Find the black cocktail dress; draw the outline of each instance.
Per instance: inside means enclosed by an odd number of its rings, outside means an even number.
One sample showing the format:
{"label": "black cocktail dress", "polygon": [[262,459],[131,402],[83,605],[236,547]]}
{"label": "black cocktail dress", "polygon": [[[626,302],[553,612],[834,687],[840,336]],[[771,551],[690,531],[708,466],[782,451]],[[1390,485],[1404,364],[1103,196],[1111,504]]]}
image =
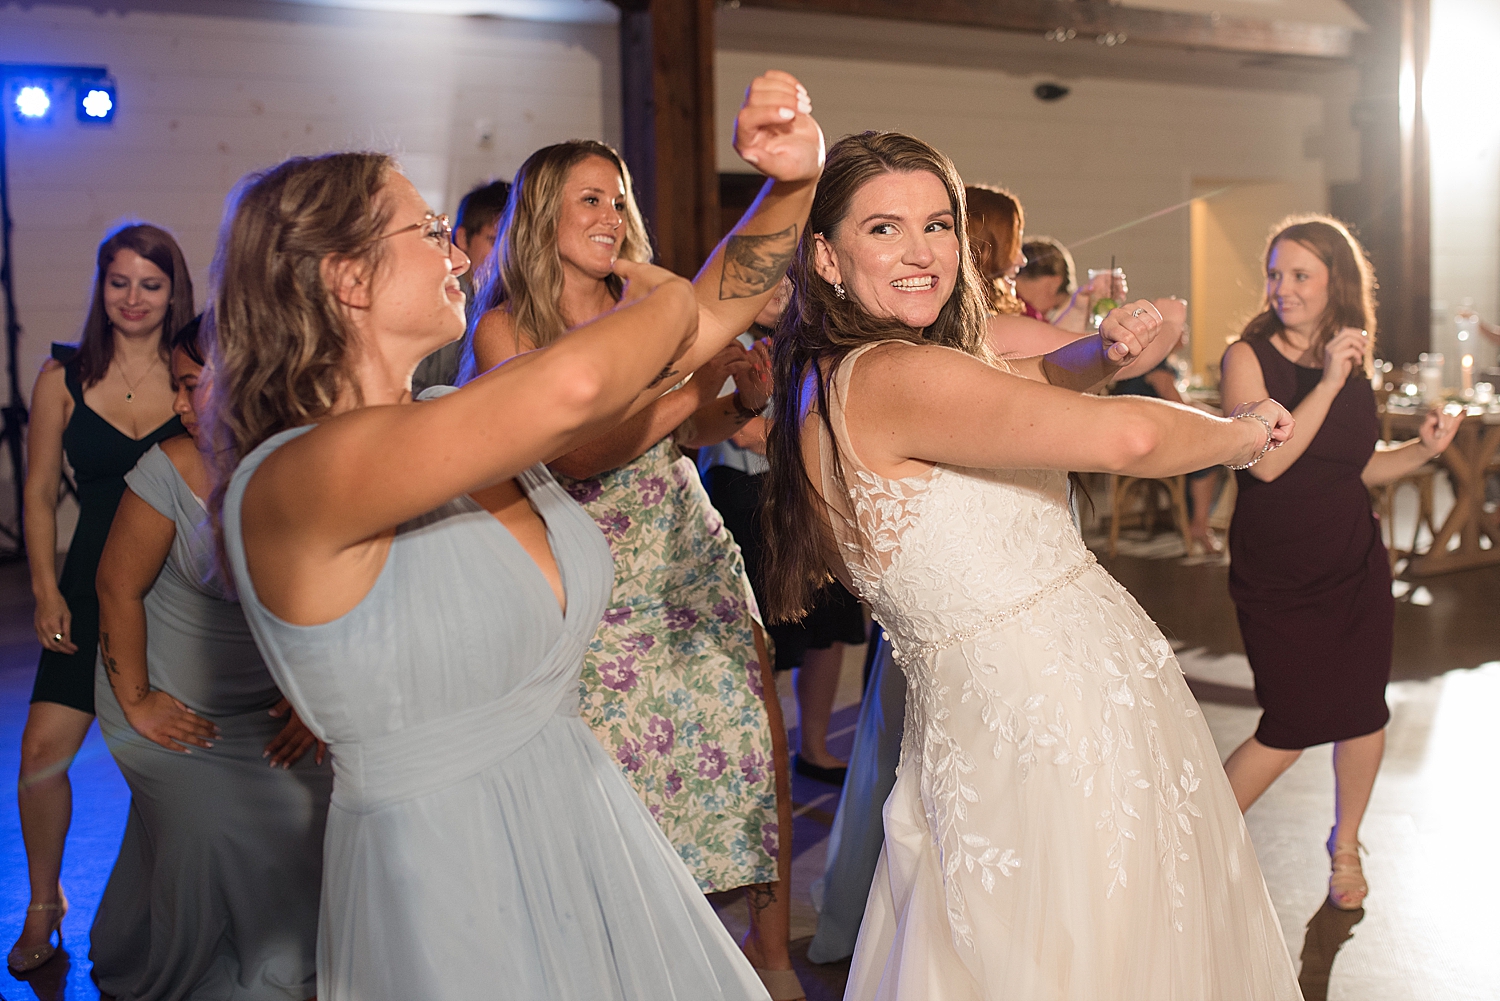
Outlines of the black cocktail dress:
{"label": "black cocktail dress", "polygon": [[53,357],[65,364],[65,383],[74,401],[73,411],[63,433],[63,448],[74,472],[80,512],[58,584],[71,614],[71,639],[78,649],[71,655],[43,649],[30,702],[55,702],[93,715],[99,612],[94,580],[114,515],[125,489],[125,476],[152,446],[186,431],[177,415],[138,440],[130,437],[92,410],[84,401],[75,346],[53,345]]}
{"label": "black cocktail dress", "polygon": [[[1239,495],[1229,537],[1231,557],[1230,588],[1263,715],[1255,737],[1270,748],[1295,749],[1362,736],[1383,728],[1390,716],[1384,697],[1392,665],[1394,606],[1387,553],[1362,475],[1381,433],[1371,383],[1356,369],[1335,399],[1324,422],[1302,456],[1276,480],[1265,483],[1244,470],[1238,473]],[[1321,381],[1323,370],[1296,365],[1267,341],[1249,342],[1259,360],[1269,396],[1291,410]]]}

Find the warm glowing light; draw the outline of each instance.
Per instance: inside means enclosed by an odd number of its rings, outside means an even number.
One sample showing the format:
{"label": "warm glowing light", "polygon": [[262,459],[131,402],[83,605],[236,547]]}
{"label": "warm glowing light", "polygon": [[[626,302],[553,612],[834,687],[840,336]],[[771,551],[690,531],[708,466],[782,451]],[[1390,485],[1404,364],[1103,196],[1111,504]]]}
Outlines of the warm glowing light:
{"label": "warm glowing light", "polygon": [[45,89],[39,86],[29,85],[18,89],[14,99],[17,112],[24,118],[33,119],[38,119],[47,115],[51,105],[51,100]]}
{"label": "warm glowing light", "polygon": [[1400,126],[1403,133],[1408,133],[1413,129],[1415,119],[1417,84],[1414,64],[1410,58],[1402,58],[1398,81],[1398,109]]}
{"label": "warm glowing light", "polygon": [[[1422,111],[1434,130],[1435,145],[1440,155],[1464,155],[1476,144],[1488,143],[1500,128],[1500,107],[1487,97],[1500,81],[1500,64],[1494,59],[1495,46],[1500,43],[1500,7],[1487,0],[1446,0],[1433,6],[1430,46],[1422,87]],[[1404,124],[1407,110],[1415,106],[1416,80],[1410,62],[1403,61],[1397,90]]]}

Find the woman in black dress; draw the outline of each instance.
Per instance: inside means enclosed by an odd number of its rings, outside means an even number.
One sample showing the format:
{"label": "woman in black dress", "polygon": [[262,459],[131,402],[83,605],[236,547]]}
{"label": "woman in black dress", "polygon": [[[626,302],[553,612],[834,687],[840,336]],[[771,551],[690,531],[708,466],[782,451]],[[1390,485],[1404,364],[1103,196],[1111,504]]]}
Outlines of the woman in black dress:
{"label": "woman in black dress", "polygon": [[[155,226],[136,224],[112,232],[100,245],[92,304],[79,347],[57,345],[37,378],[31,400],[23,522],[36,607],[35,628],[43,650],[22,740],[18,804],[30,878],[30,901],[24,926],[7,962],[17,973],[36,968],[53,956],[52,933],[59,928],[67,907],[59,882],[62,853],[73,806],[67,770],[93,720],[98,621],[95,573],[116,508],[125,489],[124,476],[153,445],[184,432],[173,410],[174,395],[166,361],[170,336],[194,316],[192,283],[181,250],[171,235]],[[64,452],[73,470],[81,509],[60,580],[54,567],[57,542],[56,506],[62,480]]]}
{"label": "woman in black dress", "polygon": [[1278,227],[1266,248],[1266,303],[1221,361],[1224,408],[1269,396],[1293,410],[1297,430],[1293,440],[1238,476],[1239,496],[1230,531],[1231,590],[1263,714],[1257,731],[1224,763],[1241,809],[1247,809],[1308,747],[1333,741],[1336,784],[1335,823],[1327,843],[1332,865],[1328,899],[1340,909],[1359,909],[1368,891],[1360,866],[1358,833],[1383,753],[1388,710],[1383,695],[1391,669],[1394,609],[1387,557],[1367,488],[1397,480],[1444,451],[1460,422],[1435,410],[1422,425],[1420,438],[1390,450],[1375,451],[1380,429],[1369,376],[1375,327],[1373,272],[1359,243],[1341,223],[1324,215],[1291,218]]}

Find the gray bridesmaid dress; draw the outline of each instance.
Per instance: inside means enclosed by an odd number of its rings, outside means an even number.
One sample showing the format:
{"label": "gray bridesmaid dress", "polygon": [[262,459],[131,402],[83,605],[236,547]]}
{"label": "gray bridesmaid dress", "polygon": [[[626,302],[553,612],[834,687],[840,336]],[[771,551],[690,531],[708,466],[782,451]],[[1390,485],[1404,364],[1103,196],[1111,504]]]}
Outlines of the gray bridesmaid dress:
{"label": "gray bridesmaid dress", "polygon": [[326,624],[299,627],[281,620],[260,604],[247,573],[239,518],[244,490],[262,460],[308,426],[272,436],[243,460],[230,482],[223,515],[226,546],[246,613],[275,678],[312,729],[329,743],[336,777],[327,830],[318,962],[321,1001],[367,1001],[372,998],[468,1001],[487,997],[647,1001],[768,998],[764,989],[633,790],[577,713],[582,656],[601,618],[614,581],[609,549],[597,526],[539,464],[517,478],[545,523],[567,596],[566,614],[536,564],[502,524],[465,495],[399,527],[381,571],[368,594],[349,612]]}
{"label": "gray bridesmaid dress", "polygon": [[96,672],[96,709],[104,737],[132,792],[124,840],[92,926],[90,956],[101,991],[122,1001],[202,998],[242,1001],[301,1001],[315,994],[315,943],[324,828],[332,786],[332,769],[309,753],[289,770],[270,768],[262,751],[285,723],[267,713],[280,698],[232,592],[216,570],[213,538],[205,509],[160,447],[153,447],[125,477],[128,488],[177,526],[172,549],[146,599],[148,681],[219,725],[221,735],[212,748],[176,753],[142,737],[127,722],[102,668]]}

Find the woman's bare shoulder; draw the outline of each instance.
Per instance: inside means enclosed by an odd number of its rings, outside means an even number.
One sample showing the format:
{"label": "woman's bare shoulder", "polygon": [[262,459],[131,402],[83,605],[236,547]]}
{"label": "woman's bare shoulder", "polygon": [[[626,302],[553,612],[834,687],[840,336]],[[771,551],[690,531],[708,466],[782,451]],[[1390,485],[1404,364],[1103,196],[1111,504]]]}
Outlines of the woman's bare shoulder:
{"label": "woman's bare shoulder", "polygon": [[523,331],[519,330],[511,313],[503,305],[487,311],[477,321],[474,328],[474,347],[476,358],[484,371],[519,354],[532,350],[535,346]]}
{"label": "woman's bare shoulder", "polygon": [[1226,348],[1221,360],[1221,367],[1232,363],[1237,367],[1243,366],[1247,367],[1252,366],[1254,371],[1258,371],[1260,367],[1259,359],[1256,354],[1253,347],[1248,341],[1241,339],[1229,344]]}
{"label": "woman's bare shoulder", "polygon": [[196,441],[189,434],[179,434],[160,443],[162,451],[178,470],[185,475],[190,469],[194,469],[202,465],[202,457]]}
{"label": "woman's bare shoulder", "polygon": [[973,365],[990,368],[986,362],[958,348],[934,343],[919,343],[893,338],[877,344],[861,354],[859,369],[864,375],[873,375],[883,378],[904,378],[915,372],[927,372],[935,365],[946,367]]}
{"label": "woman's bare shoulder", "polygon": [[70,396],[65,383],[66,375],[65,366],[50,356],[42,364],[35,382],[32,399],[33,407],[39,400],[39,393],[42,399],[65,399]]}

